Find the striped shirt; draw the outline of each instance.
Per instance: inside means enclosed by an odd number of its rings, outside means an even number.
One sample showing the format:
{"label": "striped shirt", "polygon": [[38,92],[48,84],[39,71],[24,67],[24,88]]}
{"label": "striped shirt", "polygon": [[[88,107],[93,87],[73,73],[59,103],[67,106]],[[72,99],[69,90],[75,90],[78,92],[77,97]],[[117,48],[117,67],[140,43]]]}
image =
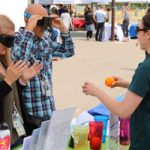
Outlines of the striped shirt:
{"label": "striped shirt", "polygon": [[54,43],[54,42],[50,40],[50,32],[46,31],[44,33],[42,37],[41,38],[37,38],[34,34],[35,33],[22,29],[24,28],[20,28],[18,32],[16,33],[16,37],[14,43],[14,47],[12,48],[11,57],[13,61],[22,60],[28,61],[32,64],[37,60],[41,62],[43,65],[43,67],[40,73],[36,76],[31,79],[28,83],[22,94],[23,94],[23,102],[25,103],[25,107],[28,114],[38,117],[43,118],[49,118],[51,117],[51,113],[55,110],[55,106],[52,87],[52,57],[66,58],[71,56],[74,55],[74,45],[71,37],[69,33],[62,33],[61,36],[62,40],[62,44],[58,43]]}

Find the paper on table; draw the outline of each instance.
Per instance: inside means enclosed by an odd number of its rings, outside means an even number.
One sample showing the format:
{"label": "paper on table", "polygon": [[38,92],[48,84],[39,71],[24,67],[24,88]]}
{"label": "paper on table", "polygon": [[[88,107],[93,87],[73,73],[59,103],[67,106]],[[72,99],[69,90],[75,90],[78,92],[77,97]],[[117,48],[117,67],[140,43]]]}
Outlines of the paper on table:
{"label": "paper on table", "polygon": [[50,120],[48,120],[43,122],[42,123],[40,129],[40,131],[37,144],[38,145],[36,149],[37,150],[42,150],[43,148],[45,139],[47,135],[48,127],[50,123]]}
{"label": "paper on table", "polygon": [[75,107],[70,107],[65,109],[54,111],[52,114],[51,121],[49,125],[46,140],[45,138],[44,149],[42,150],[66,150],[68,137],[69,132],[70,128],[70,124],[75,110]]}
{"label": "paper on table", "polygon": [[33,136],[29,136],[25,138],[24,138],[23,142],[23,146],[22,150],[29,150],[32,137]]}
{"label": "paper on table", "polygon": [[40,130],[40,128],[33,130],[32,135],[32,137],[30,145],[30,149],[28,150],[36,150],[38,138]]}
{"label": "paper on table", "polygon": [[89,123],[89,121],[94,121],[94,117],[86,111],[83,112],[78,116],[76,122],[77,120],[77,125],[86,124],[84,123]]}

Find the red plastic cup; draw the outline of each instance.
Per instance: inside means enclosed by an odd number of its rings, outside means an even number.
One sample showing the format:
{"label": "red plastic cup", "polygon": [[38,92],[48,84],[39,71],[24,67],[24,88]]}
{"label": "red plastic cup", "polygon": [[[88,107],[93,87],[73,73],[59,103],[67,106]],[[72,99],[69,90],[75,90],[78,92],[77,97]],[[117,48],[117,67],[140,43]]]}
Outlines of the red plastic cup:
{"label": "red plastic cup", "polygon": [[91,150],[100,150],[101,148],[102,138],[103,124],[104,123],[100,122],[90,121],[89,124],[89,133],[90,147]]}

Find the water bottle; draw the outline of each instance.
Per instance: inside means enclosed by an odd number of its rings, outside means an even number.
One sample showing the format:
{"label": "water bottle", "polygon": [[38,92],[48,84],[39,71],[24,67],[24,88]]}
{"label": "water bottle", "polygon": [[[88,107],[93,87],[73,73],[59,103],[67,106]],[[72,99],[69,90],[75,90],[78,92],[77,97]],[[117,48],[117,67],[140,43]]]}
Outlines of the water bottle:
{"label": "water bottle", "polygon": [[129,145],[130,143],[130,118],[122,119],[120,117],[120,144],[123,145]]}
{"label": "water bottle", "polygon": [[10,130],[8,129],[8,125],[5,123],[0,123],[0,150],[10,150]]}
{"label": "water bottle", "polygon": [[119,150],[119,117],[111,113],[110,112],[109,127],[109,137],[108,146],[109,148],[107,149],[112,150]]}

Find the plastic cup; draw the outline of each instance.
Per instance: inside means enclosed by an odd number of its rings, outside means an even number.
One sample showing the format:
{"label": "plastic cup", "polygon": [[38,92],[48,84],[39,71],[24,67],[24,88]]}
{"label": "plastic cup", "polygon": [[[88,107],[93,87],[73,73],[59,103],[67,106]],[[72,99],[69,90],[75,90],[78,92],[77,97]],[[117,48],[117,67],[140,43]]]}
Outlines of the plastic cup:
{"label": "plastic cup", "polygon": [[89,131],[90,129],[89,133],[90,147],[91,150],[100,150],[101,148],[102,138],[103,124],[104,123],[100,122],[90,121],[89,124]]}
{"label": "plastic cup", "polygon": [[120,144],[123,145],[129,145],[130,143],[130,118],[122,119],[120,117]]}
{"label": "plastic cup", "polygon": [[103,126],[104,125],[103,127],[102,138],[102,143],[105,143],[106,142],[107,130],[107,124],[109,117],[107,116],[102,115],[98,116],[95,116],[94,119],[96,122],[103,122]]}
{"label": "plastic cup", "polygon": [[74,145],[74,149],[77,150],[87,150],[89,146],[88,139],[89,127],[87,126],[82,125],[78,125],[73,127],[73,131]]}

